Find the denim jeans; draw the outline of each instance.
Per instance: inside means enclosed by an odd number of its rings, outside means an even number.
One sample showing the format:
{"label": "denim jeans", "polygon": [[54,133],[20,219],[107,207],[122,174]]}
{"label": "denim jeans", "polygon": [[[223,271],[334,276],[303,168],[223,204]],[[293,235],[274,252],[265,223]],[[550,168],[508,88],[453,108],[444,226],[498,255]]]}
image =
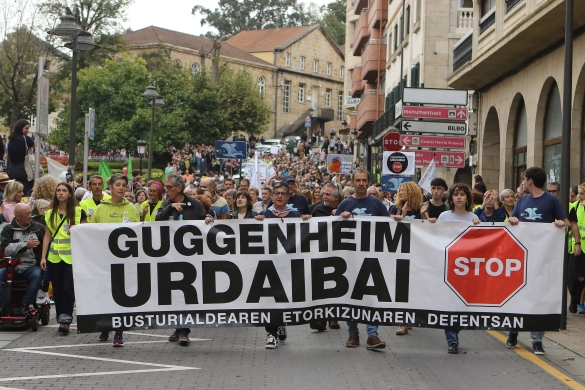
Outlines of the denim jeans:
{"label": "denim jeans", "polygon": [[[358,323],[353,321],[347,321],[346,323],[348,327],[349,333],[351,335],[356,334],[354,335],[359,335]],[[368,336],[369,337],[374,336],[378,336],[378,326],[376,325],[366,324],[366,329]]]}
{"label": "denim jeans", "polygon": [[448,345],[455,344],[459,345],[458,335],[460,331],[459,329],[446,329],[444,330]]}
{"label": "denim jeans", "polygon": [[[27,289],[23,298],[23,301],[31,304],[36,302],[37,293],[40,288],[43,277],[40,267],[35,265],[35,266],[30,267],[23,272],[15,272],[14,279],[27,279],[28,281]],[[6,301],[5,286],[3,285],[0,289],[0,302],[4,303]],[[0,283],[4,284],[6,282],[6,269],[0,269]]]}
{"label": "denim jeans", "polygon": [[[545,332],[543,331],[531,331],[530,334],[533,342],[542,342]],[[509,334],[511,335],[516,334],[517,336],[518,332],[510,331]]]}

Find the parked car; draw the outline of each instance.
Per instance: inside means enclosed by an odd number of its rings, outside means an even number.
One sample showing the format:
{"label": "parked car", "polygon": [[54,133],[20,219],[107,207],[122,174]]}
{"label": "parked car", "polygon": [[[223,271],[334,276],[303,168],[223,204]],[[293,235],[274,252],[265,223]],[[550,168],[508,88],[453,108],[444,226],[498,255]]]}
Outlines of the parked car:
{"label": "parked car", "polygon": [[279,152],[286,152],[286,144],[280,139],[267,139],[269,140],[265,140],[263,144],[265,146],[278,146],[279,148]]}

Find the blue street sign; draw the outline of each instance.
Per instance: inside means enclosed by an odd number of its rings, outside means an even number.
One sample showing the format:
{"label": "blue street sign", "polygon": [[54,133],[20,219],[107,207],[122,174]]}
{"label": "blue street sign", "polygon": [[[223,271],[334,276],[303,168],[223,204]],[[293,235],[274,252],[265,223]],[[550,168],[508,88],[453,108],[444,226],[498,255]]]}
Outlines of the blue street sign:
{"label": "blue street sign", "polygon": [[215,141],[216,158],[223,158],[246,159],[247,157],[247,143],[240,141]]}
{"label": "blue street sign", "polygon": [[91,108],[89,110],[89,137],[87,137],[91,140],[94,140],[95,136],[95,110]]}
{"label": "blue street sign", "polygon": [[383,175],[381,185],[382,183],[382,188],[383,192],[397,192],[400,185],[404,182],[409,182],[413,181],[413,177],[411,176],[387,175]]}
{"label": "blue street sign", "polygon": [[305,128],[311,128],[312,122],[310,116],[307,116],[305,120]]}

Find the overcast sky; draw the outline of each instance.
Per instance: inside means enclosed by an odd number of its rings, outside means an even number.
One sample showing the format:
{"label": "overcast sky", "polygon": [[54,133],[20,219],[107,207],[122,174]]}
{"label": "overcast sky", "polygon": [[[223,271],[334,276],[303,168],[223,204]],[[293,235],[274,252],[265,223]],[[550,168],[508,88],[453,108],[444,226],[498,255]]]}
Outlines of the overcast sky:
{"label": "overcast sky", "polygon": [[[203,34],[207,32],[209,28],[207,26],[201,27],[200,22],[201,17],[192,15],[191,11],[194,5],[203,5],[207,8],[215,9],[219,1],[215,0],[135,0],[133,4],[128,11],[128,20],[125,25],[133,30],[138,30],[152,25],[176,31],[197,35]],[[312,0],[312,2],[318,5],[328,4],[331,0]],[[308,4],[309,0],[302,1]]]}

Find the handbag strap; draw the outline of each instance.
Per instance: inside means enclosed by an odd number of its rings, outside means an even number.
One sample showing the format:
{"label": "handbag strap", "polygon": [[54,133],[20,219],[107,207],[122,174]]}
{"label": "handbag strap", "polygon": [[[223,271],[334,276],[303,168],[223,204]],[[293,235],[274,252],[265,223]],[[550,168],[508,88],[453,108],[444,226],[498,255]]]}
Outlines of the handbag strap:
{"label": "handbag strap", "polygon": [[49,242],[48,248],[50,248],[55,237],[58,233],[59,230],[62,226],[63,225],[66,218],[66,214],[64,214],[62,218],[60,223],[55,231],[55,234],[51,235],[51,239]]}
{"label": "handbag strap", "polygon": [[26,153],[28,155],[30,150],[27,143],[26,137],[27,136],[23,135],[24,143],[25,143]]}

